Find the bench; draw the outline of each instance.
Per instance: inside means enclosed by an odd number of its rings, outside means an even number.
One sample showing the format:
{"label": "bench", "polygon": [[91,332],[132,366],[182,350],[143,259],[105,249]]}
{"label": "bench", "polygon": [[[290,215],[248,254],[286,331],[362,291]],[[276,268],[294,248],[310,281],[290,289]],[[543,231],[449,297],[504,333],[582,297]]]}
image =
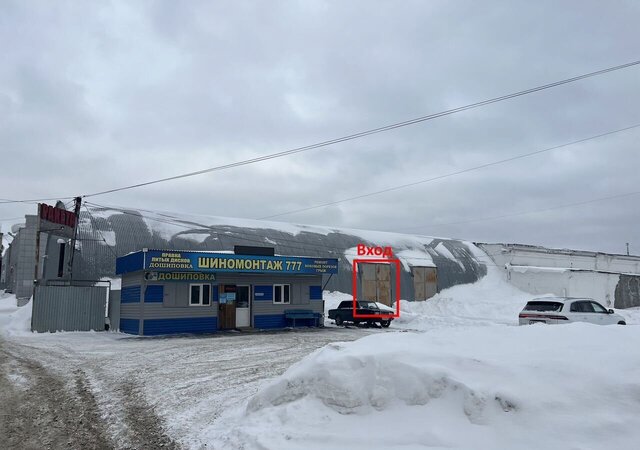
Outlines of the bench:
{"label": "bench", "polygon": [[314,322],[314,326],[318,326],[318,322],[320,314],[314,312],[310,310],[305,310],[291,309],[293,310],[288,310],[284,313],[286,322],[293,321],[293,327],[296,327],[296,319],[313,320]]}

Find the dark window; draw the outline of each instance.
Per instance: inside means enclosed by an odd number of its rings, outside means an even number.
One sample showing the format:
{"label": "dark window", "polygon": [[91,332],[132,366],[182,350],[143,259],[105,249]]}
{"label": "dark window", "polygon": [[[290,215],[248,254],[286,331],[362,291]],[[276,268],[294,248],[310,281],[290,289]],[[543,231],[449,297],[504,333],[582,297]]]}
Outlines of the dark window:
{"label": "dark window", "polygon": [[353,301],[343,301],[339,304],[338,309],[352,308]]}
{"label": "dark window", "polygon": [[190,304],[193,305],[199,305],[200,303],[200,291],[201,285],[191,285],[190,294]]}
{"label": "dark window", "polygon": [[210,303],[210,285],[206,284],[202,286],[202,293],[203,291],[202,298],[202,305],[209,305]]}
{"label": "dark window", "polygon": [[249,308],[249,298],[250,286],[237,286],[236,301],[236,308]]}
{"label": "dark window", "polygon": [[587,301],[580,301],[572,303],[570,310],[572,312],[576,312],[593,313],[594,311],[593,307],[591,306],[591,302]]}
{"label": "dark window", "polygon": [[209,306],[211,301],[211,286],[208,284],[190,284],[190,295],[189,304],[192,306]]}
{"label": "dark window", "polygon": [[274,287],[273,303],[290,304],[290,285],[286,284],[275,284]]}
{"label": "dark window", "polygon": [[562,311],[563,303],[558,302],[540,301],[529,301],[523,310],[528,311],[537,311],[544,312],[553,311],[558,312]]}

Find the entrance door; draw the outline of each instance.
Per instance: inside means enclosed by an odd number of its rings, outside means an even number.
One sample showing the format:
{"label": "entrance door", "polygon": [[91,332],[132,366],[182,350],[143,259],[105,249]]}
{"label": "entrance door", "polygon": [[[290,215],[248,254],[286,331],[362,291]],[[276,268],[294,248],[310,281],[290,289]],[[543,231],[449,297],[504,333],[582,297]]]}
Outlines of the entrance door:
{"label": "entrance door", "polygon": [[237,287],[234,285],[220,285],[219,300],[218,322],[220,329],[234,329],[236,326],[236,291]]}
{"label": "entrance door", "polygon": [[242,327],[250,327],[250,286],[246,285],[238,285],[236,288],[236,301],[235,305],[236,309],[236,321],[235,326],[239,328]]}
{"label": "entrance door", "polygon": [[379,302],[389,306],[392,304],[391,297],[391,272],[389,263],[360,263],[358,264],[361,275],[361,292],[360,299],[365,300]]}

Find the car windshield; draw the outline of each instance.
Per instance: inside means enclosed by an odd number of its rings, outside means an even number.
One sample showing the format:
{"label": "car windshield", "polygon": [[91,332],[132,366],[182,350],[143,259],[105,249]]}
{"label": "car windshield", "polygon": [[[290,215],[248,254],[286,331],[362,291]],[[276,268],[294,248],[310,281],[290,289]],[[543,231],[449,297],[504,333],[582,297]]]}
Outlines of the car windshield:
{"label": "car windshield", "polygon": [[542,312],[549,311],[562,311],[563,303],[559,302],[541,301],[532,301],[528,302],[524,309],[526,311],[544,311]]}
{"label": "car windshield", "polygon": [[377,309],[378,308],[376,303],[371,301],[360,301],[359,304],[361,308]]}

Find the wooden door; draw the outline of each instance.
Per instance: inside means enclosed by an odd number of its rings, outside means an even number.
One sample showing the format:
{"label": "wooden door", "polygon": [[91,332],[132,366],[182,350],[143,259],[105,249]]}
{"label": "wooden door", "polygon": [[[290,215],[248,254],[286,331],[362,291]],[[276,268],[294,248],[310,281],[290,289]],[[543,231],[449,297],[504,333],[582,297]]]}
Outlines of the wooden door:
{"label": "wooden door", "polygon": [[220,285],[219,298],[218,323],[220,329],[236,329],[236,285]]}

